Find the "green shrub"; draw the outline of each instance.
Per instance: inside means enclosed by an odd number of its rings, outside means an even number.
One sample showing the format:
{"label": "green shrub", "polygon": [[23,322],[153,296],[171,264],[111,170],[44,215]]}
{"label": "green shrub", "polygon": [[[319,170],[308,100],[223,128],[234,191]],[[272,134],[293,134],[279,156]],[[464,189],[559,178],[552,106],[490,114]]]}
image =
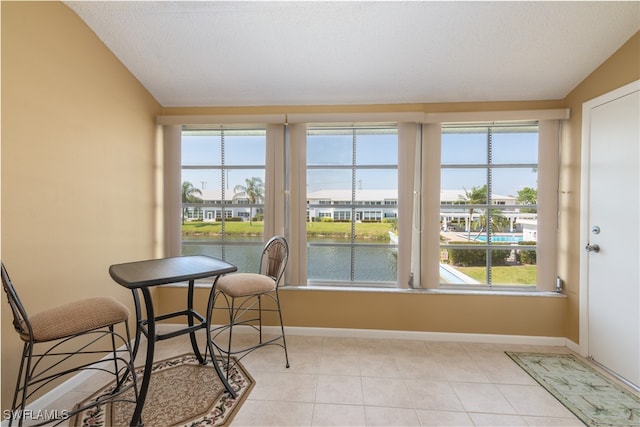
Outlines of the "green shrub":
{"label": "green shrub", "polygon": [[[469,267],[470,266],[485,266],[486,264],[487,249],[483,248],[473,249],[451,248],[448,251],[448,258],[450,263],[457,266]],[[492,266],[501,266],[506,265],[506,258],[511,254],[511,249],[499,250],[492,250],[491,263]],[[468,242],[456,242],[456,244],[475,245],[479,245],[482,243]]]}
{"label": "green shrub", "polygon": [[[537,250],[525,250],[519,249],[519,261],[523,264],[536,265],[537,261]],[[536,241],[523,241],[518,243],[521,245],[536,245]]]}

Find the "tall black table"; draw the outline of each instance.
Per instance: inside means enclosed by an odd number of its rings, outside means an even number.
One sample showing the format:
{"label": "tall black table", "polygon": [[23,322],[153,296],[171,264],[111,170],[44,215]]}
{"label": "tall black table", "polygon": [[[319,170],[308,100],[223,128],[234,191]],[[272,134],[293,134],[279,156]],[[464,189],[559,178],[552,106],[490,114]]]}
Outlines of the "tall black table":
{"label": "tall black table", "polygon": [[[195,332],[205,328],[207,339],[207,348],[217,373],[227,391],[235,398],[236,394],[231,387],[216,361],[209,326],[215,285],[220,275],[236,271],[237,267],[222,260],[202,255],[194,255],[139,261],[113,265],[109,269],[109,274],[116,282],[132,291],[136,310],[136,336],[133,352],[134,358],[139,348],[141,333],[148,339],[145,365],[136,406],[131,421],[131,426],[138,426],[143,424],[141,417],[149,385],[154,357],[155,342],[189,333],[194,354],[201,364],[207,364],[198,347]],[[155,286],[188,281],[187,308],[183,310],[156,316],[149,288]],[[193,309],[195,280],[209,277],[215,277],[210,293],[209,302],[205,318]],[[162,320],[186,315],[188,323],[187,327],[164,334],[157,334],[156,329],[156,321]],[[142,293],[146,312],[146,318],[142,317],[139,293]]]}

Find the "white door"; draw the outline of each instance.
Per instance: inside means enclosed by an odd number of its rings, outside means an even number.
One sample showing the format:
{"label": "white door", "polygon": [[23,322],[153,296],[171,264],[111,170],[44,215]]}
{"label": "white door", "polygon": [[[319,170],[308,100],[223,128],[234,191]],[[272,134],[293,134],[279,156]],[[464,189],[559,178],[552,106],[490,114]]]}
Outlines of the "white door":
{"label": "white door", "polygon": [[585,122],[583,129],[589,132],[583,146],[588,174],[583,176],[583,197],[586,197],[587,220],[582,223],[583,261],[582,271],[586,279],[587,304],[587,348],[588,356],[636,386],[640,386],[640,176],[640,97],[639,84],[633,84],[584,104],[583,115]]}

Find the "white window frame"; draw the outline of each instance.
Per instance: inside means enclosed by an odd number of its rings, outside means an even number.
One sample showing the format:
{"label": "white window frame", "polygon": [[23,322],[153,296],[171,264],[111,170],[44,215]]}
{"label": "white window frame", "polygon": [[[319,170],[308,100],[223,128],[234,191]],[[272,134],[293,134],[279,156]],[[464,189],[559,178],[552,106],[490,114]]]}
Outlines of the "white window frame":
{"label": "white window frame", "polygon": [[433,231],[439,229],[440,151],[441,124],[449,122],[475,122],[521,120],[539,120],[538,215],[538,268],[537,291],[555,291],[557,272],[557,250],[559,145],[561,121],[569,118],[569,109],[493,111],[449,113],[398,112],[382,113],[331,113],[244,115],[157,116],[161,147],[158,162],[162,176],[158,197],[161,208],[157,216],[159,224],[163,225],[158,232],[164,243],[163,256],[179,256],[181,240],[180,232],[181,212],[180,186],[181,182],[180,135],[183,124],[229,124],[246,125],[258,123],[267,125],[267,152],[265,182],[269,183],[265,191],[265,237],[276,234],[286,235],[292,253],[286,279],[288,285],[306,286],[306,233],[307,211],[306,188],[306,123],[397,123],[399,144],[398,173],[398,221],[413,226],[399,228],[398,265],[398,288],[439,289],[439,238],[431,238]]}

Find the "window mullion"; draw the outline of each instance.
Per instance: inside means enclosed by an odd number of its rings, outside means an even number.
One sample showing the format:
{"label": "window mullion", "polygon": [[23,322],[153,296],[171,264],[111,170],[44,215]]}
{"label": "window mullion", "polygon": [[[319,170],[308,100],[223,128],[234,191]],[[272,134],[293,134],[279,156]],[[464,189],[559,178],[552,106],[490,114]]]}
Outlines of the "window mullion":
{"label": "window mullion", "polygon": [[221,198],[222,202],[221,213],[221,250],[222,258],[226,260],[226,247],[225,242],[226,232],[225,228],[226,224],[226,214],[225,210],[226,198],[226,181],[225,177],[226,173],[225,164],[225,136],[224,129],[220,130],[221,142]]}
{"label": "window mullion", "polygon": [[352,192],[351,197],[352,204],[351,209],[351,231],[350,270],[350,280],[355,281],[355,238],[356,232],[355,228],[356,220],[356,193],[357,189],[356,185],[357,171],[356,164],[357,166],[357,139],[356,130],[355,127],[352,131],[352,177],[351,188]]}
{"label": "window mullion", "polygon": [[487,183],[486,200],[487,206],[485,209],[485,223],[488,248],[486,258],[486,265],[487,285],[492,286],[492,256],[491,243],[492,245],[491,237],[492,233],[491,226],[491,221],[490,217],[491,213],[490,207],[492,204],[493,182],[492,165],[493,146],[492,128],[490,125],[487,129]]}

